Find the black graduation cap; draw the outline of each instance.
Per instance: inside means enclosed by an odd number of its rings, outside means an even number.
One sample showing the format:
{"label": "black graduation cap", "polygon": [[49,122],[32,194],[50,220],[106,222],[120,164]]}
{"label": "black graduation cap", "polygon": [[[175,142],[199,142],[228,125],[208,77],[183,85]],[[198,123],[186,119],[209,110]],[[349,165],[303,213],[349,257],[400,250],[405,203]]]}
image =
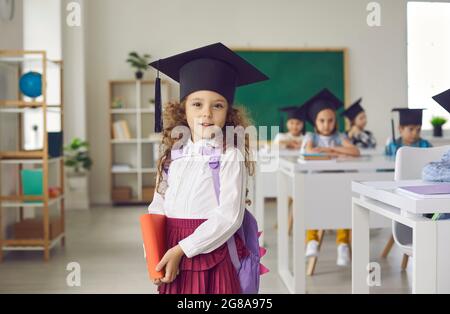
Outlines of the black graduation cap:
{"label": "black graduation cap", "polygon": [[287,119],[297,119],[303,121],[307,120],[306,119],[306,112],[303,106],[291,106],[287,107],[283,107],[279,109],[281,111],[287,113]]}
{"label": "black graduation cap", "polygon": [[341,115],[346,117],[351,121],[352,121],[356,118],[359,113],[364,112],[364,110],[362,106],[360,104],[362,100],[362,98],[360,98],[355,102],[342,113]]}
{"label": "black graduation cap", "polygon": [[335,111],[344,106],[343,105],[342,101],[338,98],[330,91],[326,88],[325,88],[315,95],[302,105],[305,107],[307,119],[310,123],[314,125],[317,115],[321,111],[325,109],[331,109]]}
{"label": "black graduation cap", "polygon": [[[180,83],[180,101],[193,92],[201,90],[207,90],[216,92],[223,96],[228,101],[229,105],[233,104],[236,87],[242,86],[266,80],[269,78],[251,64],[221,43],[217,43],[185,52],[166,58],[148,64],[158,70],[158,80],[160,71],[174,80]],[[157,116],[158,106],[160,109],[160,98],[158,104],[156,95],[160,92],[156,90],[155,95],[156,122],[154,131],[159,132],[163,128],[160,124],[161,119]],[[158,90],[158,85],[154,87]],[[159,131],[157,127],[161,127]]]}
{"label": "black graduation cap", "polygon": [[423,110],[425,110],[426,109],[421,109],[399,108],[395,108],[391,110],[393,111],[391,112],[399,112],[399,125],[403,126],[408,125],[422,125],[422,118]]}
{"label": "black graduation cap", "polygon": [[441,93],[432,97],[436,102],[448,112],[450,113],[450,89],[448,89],[448,90]]}

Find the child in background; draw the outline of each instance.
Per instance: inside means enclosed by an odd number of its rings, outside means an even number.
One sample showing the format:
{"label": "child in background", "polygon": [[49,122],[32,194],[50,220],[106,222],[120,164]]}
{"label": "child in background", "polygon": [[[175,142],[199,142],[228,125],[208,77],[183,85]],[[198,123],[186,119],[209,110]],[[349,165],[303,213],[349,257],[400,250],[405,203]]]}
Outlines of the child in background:
{"label": "child in background", "polygon": [[420,137],[422,122],[423,109],[395,108],[391,110],[394,111],[399,112],[399,127],[400,137],[394,141],[392,140],[386,145],[385,152],[386,156],[394,156],[399,148],[403,146],[419,147],[423,148],[432,147],[431,143],[425,140]]}
{"label": "child in background", "polygon": [[346,133],[347,137],[349,138],[353,145],[363,149],[372,149],[376,147],[376,140],[371,132],[365,129],[367,122],[367,117],[365,112],[361,105],[362,97],[353,104],[342,113],[350,122],[350,129]]}
{"label": "child in background", "polygon": [[[339,108],[343,107],[343,103],[333,94],[328,89],[324,89],[304,104],[306,111],[308,121],[315,127],[315,133],[307,133],[305,137],[302,151],[305,153],[323,153],[335,156],[343,155],[348,156],[360,156],[359,149],[355,146],[344,136],[339,133],[336,118],[336,112]],[[347,266],[350,262],[349,233],[349,229],[339,229],[337,232],[336,244],[337,242],[337,265],[342,266]],[[306,257],[318,256],[318,230],[307,230],[307,240]]]}
{"label": "child in background", "polygon": [[[221,43],[217,43],[153,62],[151,66],[164,73],[180,83],[180,103],[172,103],[167,105],[164,112],[163,152],[158,164],[158,178],[153,200],[148,209],[151,214],[166,215],[166,235],[168,250],[158,265],[156,271],[165,270],[165,277],[154,281],[161,294],[218,294],[241,293],[240,281],[227,245],[228,239],[233,239],[238,253],[238,260],[248,255],[248,250],[240,237],[236,233],[242,224],[245,211],[247,173],[253,175],[253,163],[250,159],[248,143],[245,144],[245,149],[236,147],[235,138],[227,142],[226,126],[247,128],[249,122],[244,110],[232,106],[236,87],[267,80],[265,75]],[[218,200],[209,157],[205,152],[218,149],[221,153],[219,166],[220,192]],[[175,149],[179,141],[178,137],[174,138],[173,129],[183,126],[190,129],[188,138]],[[222,132],[224,141],[215,137],[217,130]],[[176,159],[176,152],[180,153],[185,157]],[[161,123],[155,114],[156,124]],[[243,143],[242,139],[236,141]]]}
{"label": "child in background", "polygon": [[287,113],[287,120],[286,124],[288,132],[286,133],[278,133],[275,138],[273,143],[278,146],[282,149],[291,149],[293,150],[301,148],[302,140],[304,132],[305,122],[305,112],[303,107],[292,106],[281,108],[280,110]]}

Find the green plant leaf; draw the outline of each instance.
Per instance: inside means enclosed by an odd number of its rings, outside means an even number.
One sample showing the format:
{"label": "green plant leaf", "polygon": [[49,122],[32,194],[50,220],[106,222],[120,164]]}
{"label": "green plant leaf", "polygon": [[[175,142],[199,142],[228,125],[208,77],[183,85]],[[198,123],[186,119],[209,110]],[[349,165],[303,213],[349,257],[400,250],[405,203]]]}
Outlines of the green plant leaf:
{"label": "green plant leaf", "polygon": [[447,121],[448,120],[442,117],[436,116],[434,118],[433,116],[430,122],[433,126],[440,126],[444,125]]}

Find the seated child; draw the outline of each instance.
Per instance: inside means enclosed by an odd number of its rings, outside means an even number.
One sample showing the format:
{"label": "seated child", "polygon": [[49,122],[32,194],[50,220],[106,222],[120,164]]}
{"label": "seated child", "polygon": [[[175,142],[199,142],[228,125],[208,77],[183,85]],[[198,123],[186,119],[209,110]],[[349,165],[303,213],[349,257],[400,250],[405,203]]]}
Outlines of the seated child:
{"label": "seated child", "polygon": [[287,113],[287,120],[286,124],[288,132],[286,133],[278,133],[274,139],[273,143],[283,149],[300,149],[301,147],[305,122],[305,115],[303,107],[285,107],[280,109],[282,111]]}
{"label": "seated child", "polygon": [[399,127],[400,137],[394,141],[392,140],[387,143],[385,150],[385,154],[389,156],[394,156],[399,148],[403,146],[421,147],[424,148],[433,146],[426,140],[421,138],[420,136],[422,121],[422,113],[423,109],[396,108],[391,111],[398,111],[400,116],[399,123]]}
{"label": "seated child", "polygon": [[365,112],[361,105],[360,105],[362,98],[358,100],[343,112],[342,115],[346,117],[350,122],[350,129],[345,133],[352,143],[352,144],[360,148],[367,149],[372,149],[376,147],[376,140],[371,132],[365,129],[367,122],[367,117]]}
{"label": "seated child", "polygon": [[[315,127],[315,133],[307,133],[303,142],[302,153],[323,153],[335,156],[343,155],[352,156],[360,156],[359,149],[350,142],[346,137],[338,132],[336,117],[336,111],[344,104],[326,88],[305,103],[305,107],[308,121]],[[342,266],[347,266],[350,262],[349,237],[349,229],[339,229],[337,232],[337,265]],[[307,240],[306,257],[318,256],[318,230],[307,230]]]}

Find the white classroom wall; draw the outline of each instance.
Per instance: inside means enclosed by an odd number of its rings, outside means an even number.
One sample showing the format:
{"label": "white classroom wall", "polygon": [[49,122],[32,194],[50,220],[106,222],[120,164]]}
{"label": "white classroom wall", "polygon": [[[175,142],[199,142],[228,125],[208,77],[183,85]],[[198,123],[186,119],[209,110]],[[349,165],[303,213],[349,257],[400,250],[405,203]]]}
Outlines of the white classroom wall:
{"label": "white classroom wall", "polygon": [[[389,134],[390,109],[394,106],[407,106],[406,0],[378,0],[381,7],[381,27],[369,27],[366,22],[368,12],[365,8],[370,1],[358,0],[278,0],[231,0],[227,1],[209,0],[186,1],[180,0],[135,0],[131,1],[111,0],[86,1],[88,30],[86,41],[86,58],[88,131],[92,157],[95,163],[91,175],[91,199],[93,203],[109,203],[109,163],[107,81],[111,79],[133,78],[133,72],[125,61],[128,51],[148,52],[155,58],[165,57],[185,50],[220,41],[231,47],[301,48],[306,47],[347,47],[349,51],[349,102],[364,95],[363,104],[369,115],[369,129],[373,130],[380,143],[384,143]],[[174,86],[172,96],[177,96],[178,90]],[[147,78],[153,78],[153,71],[148,71]]]}

